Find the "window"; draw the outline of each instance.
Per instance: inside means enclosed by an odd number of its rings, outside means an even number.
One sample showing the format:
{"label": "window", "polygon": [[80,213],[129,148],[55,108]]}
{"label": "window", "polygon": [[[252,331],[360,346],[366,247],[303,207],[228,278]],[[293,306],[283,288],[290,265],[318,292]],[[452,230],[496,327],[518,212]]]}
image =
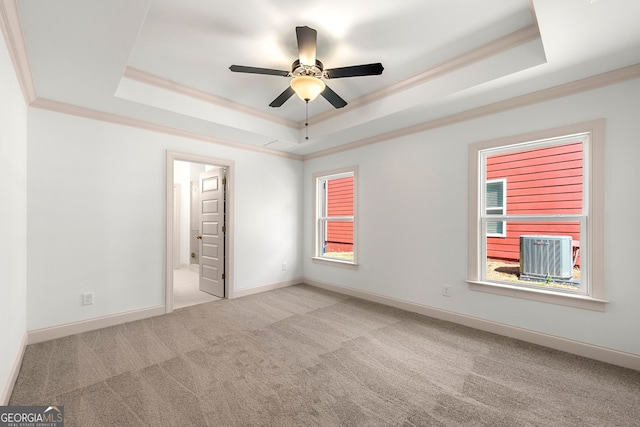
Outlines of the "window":
{"label": "window", "polygon": [[[506,215],[506,206],[505,202],[506,196],[506,179],[500,179],[498,180],[486,180],[486,195],[485,202],[486,215]],[[503,221],[491,221],[487,223],[487,236],[498,237],[506,237],[506,223]]]}
{"label": "window", "polygon": [[471,290],[481,291],[597,310],[604,310],[603,242],[602,223],[603,219],[602,170],[604,121],[598,121],[555,130],[475,144],[470,147],[470,166],[469,281]]}
{"label": "window", "polygon": [[357,172],[355,166],[328,173],[314,174],[315,198],[315,232],[314,259],[352,265],[356,265],[356,215],[355,211],[356,203],[356,176]]}

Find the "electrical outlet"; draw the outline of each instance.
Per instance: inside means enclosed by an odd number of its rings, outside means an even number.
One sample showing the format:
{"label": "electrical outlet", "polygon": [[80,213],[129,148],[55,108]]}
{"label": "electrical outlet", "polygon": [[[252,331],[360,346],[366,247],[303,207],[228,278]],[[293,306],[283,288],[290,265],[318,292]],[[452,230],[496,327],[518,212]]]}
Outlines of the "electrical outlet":
{"label": "electrical outlet", "polygon": [[287,265],[286,263],[282,263],[282,271],[287,271]]}
{"label": "electrical outlet", "polygon": [[87,293],[83,293],[82,296],[82,305],[92,305],[94,301],[94,294],[93,292],[89,292]]}
{"label": "electrical outlet", "polygon": [[442,288],[442,295],[446,297],[450,297],[451,295],[451,293],[450,286],[447,285],[443,285]]}

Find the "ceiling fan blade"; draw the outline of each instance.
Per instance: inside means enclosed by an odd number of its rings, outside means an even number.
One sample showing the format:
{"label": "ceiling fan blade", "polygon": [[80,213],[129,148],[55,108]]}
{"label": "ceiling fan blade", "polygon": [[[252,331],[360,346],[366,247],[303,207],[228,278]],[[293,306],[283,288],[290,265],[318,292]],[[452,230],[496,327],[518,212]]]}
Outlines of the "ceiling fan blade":
{"label": "ceiling fan blade", "polygon": [[238,72],[256,74],[271,75],[287,77],[291,74],[287,71],[264,68],[252,67],[236,65],[233,65],[228,68],[233,72]]}
{"label": "ceiling fan blade", "polygon": [[314,66],[316,61],[317,32],[317,31],[309,27],[305,26],[303,27],[296,27],[296,31],[299,55],[299,60],[302,65]]}
{"label": "ceiling fan blade", "polygon": [[270,107],[279,107],[283,105],[287,100],[295,94],[295,91],[290,87],[292,86],[288,86],[280,95],[269,104]]}
{"label": "ceiling fan blade", "polygon": [[384,68],[381,63],[372,63],[363,65],[351,66],[336,68],[325,70],[325,74],[327,78],[337,78],[352,77],[374,75],[378,75],[382,74]]}
{"label": "ceiling fan blade", "polygon": [[347,102],[331,89],[330,89],[327,85],[321,95],[328,101],[337,109],[345,107],[347,104]]}

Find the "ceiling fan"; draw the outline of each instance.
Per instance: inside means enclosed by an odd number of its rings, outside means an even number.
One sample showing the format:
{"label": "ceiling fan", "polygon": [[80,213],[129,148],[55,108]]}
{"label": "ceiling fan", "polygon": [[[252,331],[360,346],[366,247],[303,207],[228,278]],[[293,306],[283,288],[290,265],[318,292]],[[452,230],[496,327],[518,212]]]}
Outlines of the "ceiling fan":
{"label": "ceiling fan", "polygon": [[335,68],[325,70],[322,63],[316,59],[317,31],[307,26],[302,27],[296,27],[296,32],[299,55],[298,59],[292,63],[291,71],[235,65],[229,66],[232,72],[270,75],[286,77],[293,77],[289,86],[268,105],[272,107],[281,107],[294,93],[307,103],[321,95],[336,108],[344,108],[348,103],[325,84],[323,79],[328,79],[375,75],[380,75],[384,69],[381,63],[376,63]]}

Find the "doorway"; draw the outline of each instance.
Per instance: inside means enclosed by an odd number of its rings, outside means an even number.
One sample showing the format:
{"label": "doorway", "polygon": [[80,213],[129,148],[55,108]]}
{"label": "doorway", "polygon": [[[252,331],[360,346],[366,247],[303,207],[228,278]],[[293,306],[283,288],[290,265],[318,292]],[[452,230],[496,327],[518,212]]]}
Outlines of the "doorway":
{"label": "doorway", "polygon": [[225,160],[168,151],[166,169],[167,173],[166,264],[166,283],[165,310],[168,314],[177,308],[212,301],[221,298],[230,298],[233,294],[233,188],[234,162]]}

